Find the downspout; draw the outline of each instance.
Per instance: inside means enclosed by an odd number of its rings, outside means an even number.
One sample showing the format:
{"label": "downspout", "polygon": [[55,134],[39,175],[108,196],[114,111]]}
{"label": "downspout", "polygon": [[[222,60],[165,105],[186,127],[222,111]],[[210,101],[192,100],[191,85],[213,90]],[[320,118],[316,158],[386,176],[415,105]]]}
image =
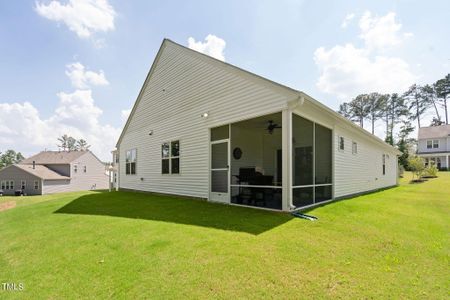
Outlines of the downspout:
{"label": "downspout", "polygon": [[293,100],[288,102],[288,108],[289,118],[287,126],[288,126],[288,140],[287,144],[288,148],[287,151],[289,160],[288,161],[288,165],[287,172],[288,176],[287,180],[288,184],[288,191],[289,195],[288,200],[289,200],[288,205],[288,210],[292,211],[296,209],[296,207],[293,203],[293,168],[292,163],[293,159],[292,148],[292,133],[293,135],[292,119],[293,111],[298,107],[303,105],[305,100],[305,96],[301,93],[297,98]]}

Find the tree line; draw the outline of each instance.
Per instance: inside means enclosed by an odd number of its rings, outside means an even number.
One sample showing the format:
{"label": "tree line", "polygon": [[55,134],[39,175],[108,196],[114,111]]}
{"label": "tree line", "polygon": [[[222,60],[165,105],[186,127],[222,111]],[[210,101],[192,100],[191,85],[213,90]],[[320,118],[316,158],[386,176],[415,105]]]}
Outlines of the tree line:
{"label": "tree line", "polygon": [[[358,95],[350,101],[340,105],[339,110],[340,114],[364,128],[364,121],[370,121],[371,131],[374,135],[376,121],[383,121],[385,128],[385,141],[392,145],[396,145],[404,154],[415,140],[409,138],[409,134],[415,130],[411,122],[417,122],[418,129],[422,126],[424,113],[428,111],[432,110],[434,115],[430,126],[437,126],[445,124],[449,124],[448,105],[448,100],[450,93],[450,73],[433,83],[424,85],[413,84],[408,90],[401,93],[384,94],[376,92]],[[406,167],[407,153],[404,158],[400,157],[400,163]],[[397,132],[397,140],[394,139],[394,132]]]}
{"label": "tree line", "polygon": [[81,139],[78,140],[69,135],[65,134],[64,135],[58,138],[58,145],[57,143],[58,148],[64,151],[85,151],[89,149],[90,147],[86,141],[87,140]]}

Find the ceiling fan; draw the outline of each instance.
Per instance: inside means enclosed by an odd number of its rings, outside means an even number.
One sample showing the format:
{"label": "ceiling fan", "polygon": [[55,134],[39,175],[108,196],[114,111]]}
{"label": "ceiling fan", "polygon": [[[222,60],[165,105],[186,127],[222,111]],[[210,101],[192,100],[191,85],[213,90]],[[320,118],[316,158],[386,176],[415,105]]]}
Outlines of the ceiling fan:
{"label": "ceiling fan", "polygon": [[279,125],[272,120],[269,120],[268,122],[267,129],[269,133],[269,134],[273,134],[274,129],[281,128],[283,127]]}

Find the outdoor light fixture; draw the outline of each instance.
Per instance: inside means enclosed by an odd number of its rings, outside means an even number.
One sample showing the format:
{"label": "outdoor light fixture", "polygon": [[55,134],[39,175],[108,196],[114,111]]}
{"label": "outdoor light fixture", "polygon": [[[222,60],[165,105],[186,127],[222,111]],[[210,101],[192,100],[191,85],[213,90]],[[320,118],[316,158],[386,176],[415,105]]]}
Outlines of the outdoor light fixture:
{"label": "outdoor light fixture", "polygon": [[206,112],[202,114],[201,113],[201,117],[206,119],[207,117],[208,119],[209,114],[210,113]]}

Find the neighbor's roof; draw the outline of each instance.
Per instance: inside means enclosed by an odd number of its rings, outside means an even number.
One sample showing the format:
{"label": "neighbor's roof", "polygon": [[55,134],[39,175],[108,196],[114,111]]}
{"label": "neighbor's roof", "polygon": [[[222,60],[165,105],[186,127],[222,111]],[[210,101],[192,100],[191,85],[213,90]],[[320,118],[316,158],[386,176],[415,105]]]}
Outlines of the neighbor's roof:
{"label": "neighbor's roof", "polygon": [[12,166],[14,166],[23,170],[29,173],[42,179],[51,180],[70,179],[70,177],[64,176],[61,175],[45,166],[41,165],[36,165],[33,169],[33,165],[23,164],[16,164]]}
{"label": "neighbor's roof", "polygon": [[419,128],[418,138],[420,139],[435,138],[441,138],[450,136],[450,125],[441,125],[439,126],[423,127]]}
{"label": "neighbor's roof", "polygon": [[90,151],[43,151],[22,161],[21,164],[32,164],[34,160],[36,164],[68,164]]}

